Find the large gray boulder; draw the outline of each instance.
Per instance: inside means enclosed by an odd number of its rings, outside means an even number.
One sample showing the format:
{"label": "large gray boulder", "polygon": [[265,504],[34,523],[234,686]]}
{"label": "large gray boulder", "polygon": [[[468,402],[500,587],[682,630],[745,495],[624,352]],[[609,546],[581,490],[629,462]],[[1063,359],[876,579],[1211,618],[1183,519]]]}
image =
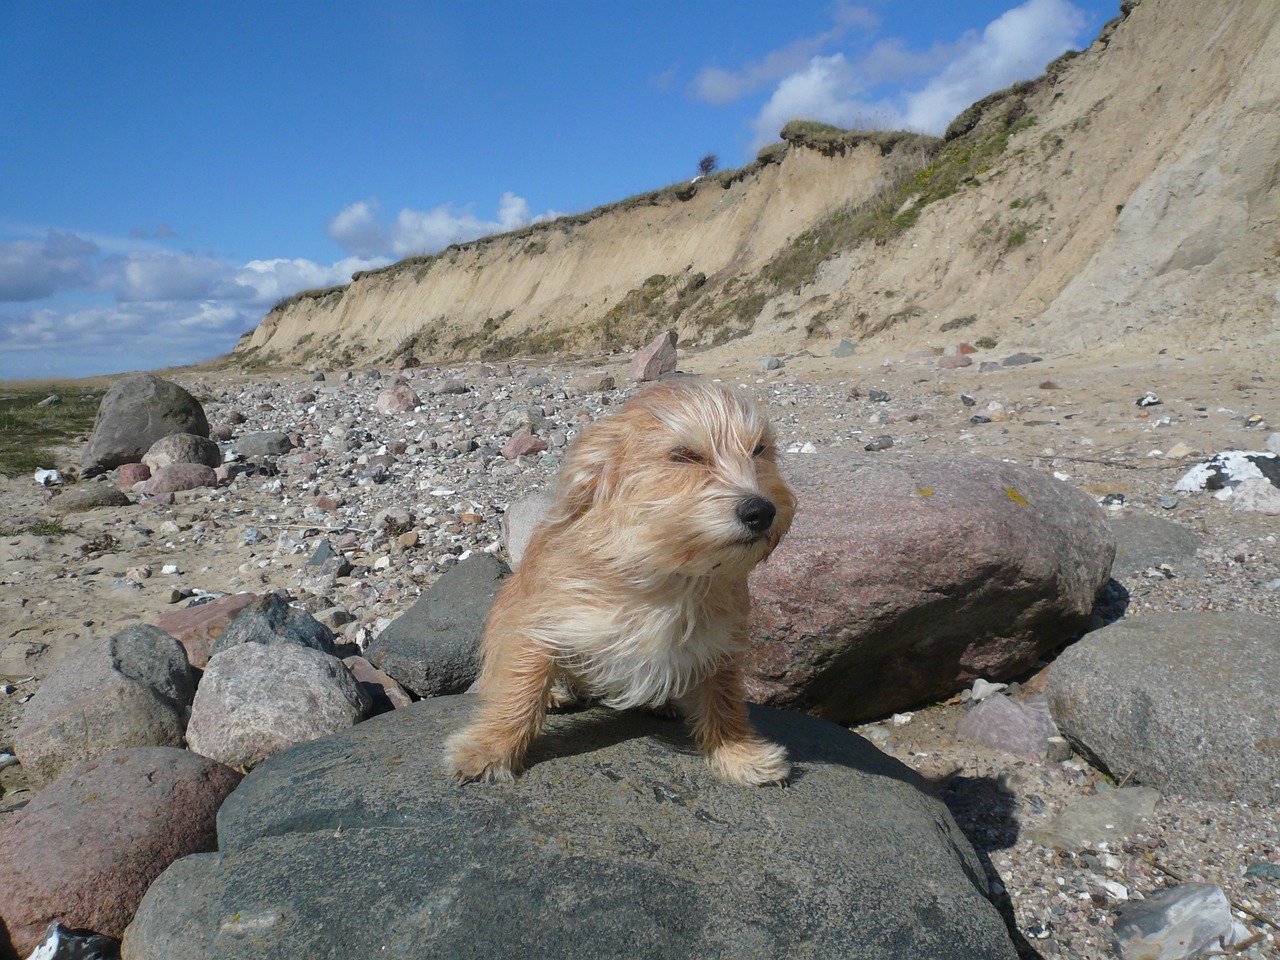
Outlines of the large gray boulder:
{"label": "large gray boulder", "polygon": [[194,696],[194,679],[181,643],[154,627],[139,625],[123,629],[102,644],[75,654],[60,664],[30,700],[15,736],[14,749],[31,781],[38,786],[49,783],[72,766],[124,747],[183,745],[185,713]]}
{"label": "large gray boulder", "polygon": [[818,454],[804,457],[805,469],[791,479],[800,503],[792,530],[771,558],[754,571],[749,693],[758,702],[807,710],[842,723],[881,716],[956,692],[977,679],[1011,679],[1032,667],[1043,654],[1076,638],[1087,626],[1096,595],[1108,581],[1116,544],[1103,512],[1089,496],[1037,470],[1004,462],[901,456],[869,458]]}
{"label": "large gray boulder", "polygon": [[241,779],[235,771],[181,749],[146,747],[112,752],[69,770],[39,794],[0,830],[0,957],[29,954],[51,920],[117,938],[122,936],[150,882],[179,857],[216,848],[215,819],[219,806]]}
{"label": "large gray boulder", "polygon": [[488,554],[476,553],[447,570],[404,614],[380,633],[367,647],[365,655],[370,662],[418,697],[427,697],[464,692],[478,676],[478,649],[488,611],[509,569],[500,561]]}
{"label": "large gray boulder", "polygon": [[285,958],[330,956],[749,958],[806,956],[920,960],[1016,957],[1005,926],[983,891],[986,885],[979,861],[945,808],[916,774],[844,729],[805,715],[755,709],[752,718],[765,734],[787,745],[797,768],[789,788],[743,788],[716,779],[677,722],[598,709],[550,718],[526,773],[513,784],[457,786],[442,768],[443,738],[467,721],[475,704],[470,696],[430,699],[274,757],[247,777],[218,814],[219,852],[180,860],[150,888],[124,940],[127,960],[228,957]]}
{"label": "large gray boulder", "polygon": [[1240,800],[1264,804],[1280,803],[1280,622],[1246,612],[1153,614],[1117,622],[1091,633],[1065,651],[1052,665],[1047,687],[1053,717],[1066,738],[1120,780],[1153,786],[1164,792],[1204,799]]}
{"label": "large gray boulder", "polygon": [[124,378],[114,383],[101,401],[91,434],[82,452],[82,472],[86,475],[94,475],[124,464],[138,462],[156,441],[174,433],[186,433],[208,438],[210,429],[203,407],[188,391],[176,384],[150,374],[141,374]]}

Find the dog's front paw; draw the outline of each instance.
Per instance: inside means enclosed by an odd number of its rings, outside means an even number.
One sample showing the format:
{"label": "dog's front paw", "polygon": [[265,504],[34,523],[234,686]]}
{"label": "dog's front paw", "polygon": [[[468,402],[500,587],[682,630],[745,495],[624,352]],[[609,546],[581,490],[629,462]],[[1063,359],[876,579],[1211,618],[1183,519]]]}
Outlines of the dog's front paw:
{"label": "dog's front paw", "polygon": [[772,784],[785,784],[789,777],[791,769],[785,748],[765,740],[751,740],[722,744],[709,754],[708,759],[712,767],[719,775],[732,782],[753,786]]}
{"label": "dog's front paw", "polygon": [[512,757],[497,750],[475,737],[471,730],[465,730],[451,736],[446,742],[445,757],[448,768],[461,784],[475,781],[494,782],[508,782],[514,780],[517,767]]}

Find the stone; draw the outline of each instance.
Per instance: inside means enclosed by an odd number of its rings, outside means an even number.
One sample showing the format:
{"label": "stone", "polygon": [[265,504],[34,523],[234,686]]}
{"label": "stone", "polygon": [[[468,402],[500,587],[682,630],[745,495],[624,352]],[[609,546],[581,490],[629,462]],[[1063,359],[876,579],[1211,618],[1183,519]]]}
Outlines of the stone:
{"label": "stone", "polygon": [[407,692],[391,677],[375,667],[363,656],[351,656],[343,659],[344,664],[369,698],[371,706],[369,712],[370,716],[409,706],[413,701]]}
{"label": "stone", "polygon": [[192,751],[238,770],[248,770],[270,756],[295,745],[347,729],[367,716],[371,701],[340,660],[328,654],[296,644],[268,644],[248,642],[216,654],[209,661],[195,697],[187,730],[187,744]]}
{"label": "stone", "polygon": [[600,393],[614,390],[616,385],[615,379],[613,375],[601,372],[595,372],[574,377],[568,382],[569,389],[579,394]]}
{"label": "stone", "polygon": [[154,471],[152,475],[141,487],[141,493],[148,495],[160,495],[207,487],[217,487],[218,479],[213,468],[202,464],[188,463],[174,463]]}
{"label": "stone", "polygon": [[766,372],[783,369],[785,365],[784,361],[775,356],[765,356],[760,362],[760,372]]}
{"label": "stone", "polygon": [[1140,901],[1127,903],[1120,908],[1113,929],[1122,960],[1187,960],[1233,952],[1230,948],[1251,938],[1251,932],[1234,918],[1231,906],[1223,889],[1215,883],[1184,883],[1157,892]]}
{"label": "stone", "polygon": [[1267,479],[1261,478],[1246,478],[1238,484],[1231,499],[1231,507],[1236,510],[1248,510],[1270,515],[1280,514],[1280,489]]}
{"label": "stone", "polygon": [[292,606],[277,593],[267,593],[250,602],[228,624],[224,631],[214,642],[210,651],[210,658],[238,644],[250,643],[272,645],[286,644],[303,646],[331,655],[336,654],[335,636],[331,630],[320,623],[304,610]]}
{"label": "stone", "polygon": [[844,358],[852,356],[856,353],[856,344],[846,339],[842,339],[833,352],[833,357],[838,358]]}
{"label": "stone", "polygon": [[999,364],[1004,367],[1025,365],[1042,361],[1042,357],[1020,352],[1011,355],[1003,359]]}
{"label": "stone", "polygon": [[119,960],[119,939],[82,931],[70,930],[57,921],[53,921],[46,928],[42,937],[32,950],[29,960]]}
{"label": "stone", "polygon": [[122,464],[118,469],[116,482],[120,487],[127,488],[150,478],[152,470],[146,464],[140,463]]}
{"label": "stone", "polygon": [[422,402],[414,391],[404,381],[399,381],[379,392],[375,400],[375,409],[384,414],[410,412]]}
{"label": "stone", "polygon": [[509,564],[512,570],[518,566],[535,526],[545,518],[555,501],[553,492],[544,490],[535,492],[511,502],[503,516],[501,523],[503,541],[506,548]]}
{"label": "stone", "polygon": [[1151,613],[1135,619],[1118,621],[1088,634],[1057,657],[1046,685],[1053,717],[1061,731],[1083,755],[1090,757],[1121,781],[1151,785],[1163,791],[1205,800],[1236,800],[1267,804],[1280,801],[1280,622],[1248,612],[1215,613]]}
{"label": "stone", "polygon": [[673,331],[668,331],[657,336],[634,356],[629,367],[629,377],[632,381],[645,382],[657,380],[664,375],[675,371],[677,364],[677,334]]}
{"label": "stone", "polygon": [[1108,582],[1115,546],[1105,515],[1089,496],[1039,471],[1014,464],[965,458],[904,457],[851,459],[825,451],[806,458],[806,471],[792,480],[800,505],[791,531],[771,557],[752,572],[751,644],[747,656],[748,690],[755,701],[809,711],[842,723],[877,718],[953,694],[980,678],[1012,680],[1034,666],[1043,654],[1076,638],[1087,625],[1099,590]]}
{"label": "stone", "polygon": [[513,784],[456,786],[440,762],[444,738],[471,717],[472,697],[444,697],[421,702],[272,758],[247,777],[219,815],[219,852],[180,860],[152,885],[125,936],[124,953],[129,959],[243,957],[270,958],[375,956],[737,958],[854,956],[876,960],[1015,958],[1005,925],[987,897],[981,864],[945,808],[918,775],[846,730],[799,714],[754,709],[752,720],[766,735],[788,746],[798,771],[789,788],[743,788],[716,779],[678,722],[600,708],[550,717],[527,772]]}
{"label": "stone", "polygon": [[470,388],[465,382],[455,378],[451,378],[446,380],[432,388],[432,393],[439,395],[460,395],[469,392]]}
{"label": "stone", "polygon": [[1280,487],[1280,455],[1268,452],[1250,451],[1227,451],[1215,455],[1202,463],[1191,468],[1175,485],[1175,492],[1212,491],[1238,487],[1242,481],[1252,478],[1265,480],[1274,486]]}
{"label": "stone", "polygon": [[244,435],[232,444],[232,452],[245,459],[252,460],[264,457],[282,456],[293,449],[293,443],[286,433],[279,431],[259,431]]}
{"label": "stone", "polygon": [[496,429],[497,434],[503,436],[513,436],[522,432],[532,434],[547,430],[548,423],[540,407],[526,405],[511,409],[501,418]]}
{"label": "stone", "polygon": [[1026,702],[1019,702],[1003,694],[996,694],[983,699],[968,710],[957,725],[957,736],[996,749],[1024,757],[1038,758],[1046,755],[1049,739],[1058,735],[1043,695],[1034,696]]}
{"label": "stone", "polygon": [[1132,577],[1152,568],[1167,565],[1179,575],[1192,576],[1200,574],[1204,567],[1197,558],[1197,552],[1203,544],[1202,536],[1183,524],[1145,514],[1134,514],[1127,517],[1116,517],[1109,522],[1116,538],[1116,555],[1111,576],[1122,579]]}
{"label": "stone", "polygon": [[548,444],[545,440],[533,436],[526,432],[521,432],[514,435],[501,449],[502,456],[509,460],[513,460],[520,456],[526,456],[543,452],[548,449]]}
{"label": "stone", "polygon": [[174,433],[186,433],[208,438],[209,426],[203,407],[188,391],[176,384],[150,374],[141,374],[116,380],[100,402],[92,431],[82,451],[82,475],[91,476],[127,463],[140,462],[143,455],[157,440]]}
{"label": "stone", "polygon": [[202,464],[211,468],[219,467],[222,462],[221,452],[217,443],[205,436],[186,433],[175,433],[162,438],[153,443],[142,458],[142,463],[149,467],[153,474],[162,468],[175,464]]}
{"label": "stone", "polygon": [[213,644],[239,612],[258,598],[253,593],[241,593],[210,599],[196,601],[184,608],[160,614],[155,619],[155,627],[176,638],[185,650],[188,661],[194,668],[201,669],[207,664]]}
{"label": "stone", "polygon": [[940,369],[955,369],[967,367],[973,365],[973,360],[970,355],[961,353],[953,355],[943,356],[938,358],[935,365]]}
{"label": "stone", "polygon": [[215,817],[220,805],[241,780],[238,774],[224,766],[180,749],[144,747],[112,752],[69,770],[36,796],[0,832],[0,955],[7,944],[24,957],[39,941],[52,920],[118,939],[122,936],[149,884],[169,865],[185,855],[216,849]]}
{"label": "stone", "polygon": [[1064,810],[1029,832],[1029,839],[1044,846],[1070,852],[1076,852],[1105,843],[1116,843],[1137,832],[1144,822],[1151,818],[1161,798],[1159,791],[1146,787],[1126,787],[1100,792],[1069,804]]}
{"label": "stone", "polygon": [[132,502],[126,494],[113,484],[105,483],[88,483],[66,489],[49,503],[49,510],[56,515],[65,515],[73,513],[85,512],[102,507],[130,506]]}
{"label": "stone", "polygon": [[15,735],[14,749],[32,783],[38,787],[51,782],[72,766],[121,748],[144,746],[182,746],[186,708],[191,702],[194,684],[181,644],[153,627],[134,626],[96,646],[71,655],[56,668],[31,698]]}
{"label": "stone", "polygon": [[379,634],[364,651],[367,659],[419,698],[465,691],[478,676],[478,648],[488,610],[509,570],[499,559],[487,554],[477,553],[451,567],[403,614]]}

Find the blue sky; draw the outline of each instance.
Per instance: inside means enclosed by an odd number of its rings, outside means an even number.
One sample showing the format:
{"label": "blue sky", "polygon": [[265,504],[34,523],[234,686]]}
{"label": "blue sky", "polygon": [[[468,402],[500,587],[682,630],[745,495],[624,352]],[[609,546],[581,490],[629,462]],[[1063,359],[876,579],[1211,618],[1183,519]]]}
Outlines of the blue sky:
{"label": "blue sky", "polygon": [[989,92],[1035,75],[1058,53],[1087,46],[1118,9],[1118,0],[897,0],[609,4],[596,2],[448,3],[207,0],[1,0],[0,5],[0,378],[84,376],[192,362],[223,354],[279,299],[300,289],[345,282],[352,272],[557,214],[579,212],[690,177],[702,155],[715,153],[724,168],[744,165],[793,115],[848,126],[892,126],[938,133],[960,109]]}

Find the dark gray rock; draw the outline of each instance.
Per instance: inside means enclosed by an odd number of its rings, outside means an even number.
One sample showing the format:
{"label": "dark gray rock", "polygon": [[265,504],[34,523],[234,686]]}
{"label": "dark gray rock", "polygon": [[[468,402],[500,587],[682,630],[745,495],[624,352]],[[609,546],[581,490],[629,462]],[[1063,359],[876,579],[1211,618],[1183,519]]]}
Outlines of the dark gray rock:
{"label": "dark gray rock", "polygon": [[457,787],[442,769],[442,740],[470,718],[471,697],[427,700],[275,757],[247,778],[219,814],[220,852],[181,860],[153,884],[124,940],[129,960],[171,958],[339,956],[749,958],[808,956],[895,960],[1015,957],[1001,917],[982,893],[986,883],[977,859],[946,810],[917,775],[844,729],[804,715],[754,709],[753,720],[765,734],[787,745],[797,766],[791,787],[748,789],[715,778],[676,722],[600,709],[551,717],[525,774],[513,784]]}
{"label": "dark gray rock", "polygon": [[209,658],[238,644],[247,643],[272,644],[296,644],[336,656],[335,634],[304,610],[292,606],[277,593],[267,593],[256,599],[238,613],[212,645]]}
{"label": "dark gray rock", "polygon": [[143,684],[181,707],[190,706],[195,692],[195,677],[184,648],[178,640],[157,627],[146,625],[132,625],[112,635],[108,643],[108,654],[115,669],[123,675]]}
{"label": "dark gray rock", "polygon": [[367,647],[365,655],[370,662],[420,698],[462,692],[474,682],[478,673],[477,653],[488,611],[504,577],[510,572],[505,564],[488,554],[476,553],[449,569],[399,618],[379,634]]}
{"label": "dark gray rock", "polygon": [[10,946],[23,956],[38,942],[52,919],[119,939],[123,933],[150,882],[178,858],[215,848],[215,815],[220,805],[241,779],[234,771],[184,750],[152,747],[114,751],[70,770],[36,797],[0,831],[0,956],[8,956]]}
{"label": "dark gray rock", "polygon": [[1280,623],[1252,613],[1216,613],[1154,614],[1117,622],[1087,635],[1054,661],[1047,687],[1055,723],[1076,747],[1122,781],[1152,785],[1163,791],[1204,799],[1242,800],[1258,803],[1280,803]]}
{"label": "dark gray rock", "polygon": [[1104,514],[1089,496],[1036,470],[1012,464],[971,459],[919,457],[872,458],[821,453],[804,457],[805,472],[792,478],[799,505],[792,530],[770,559],[753,572],[749,694],[758,702],[803,709],[842,723],[875,718],[953,693],[980,678],[1011,679],[1033,667],[1044,653],[1076,638],[1087,626],[1098,590],[1108,582],[1115,544]]}
{"label": "dark gray rock", "polygon": [[173,433],[188,433],[203,437],[209,437],[209,425],[202,406],[190,393],[178,385],[150,374],[142,374],[121,379],[114,383],[101,401],[91,434],[82,452],[82,473],[88,477],[127,463],[138,462],[155,442]]}
{"label": "dark gray rock", "polygon": [[182,746],[186,707],[191,704],[194,684],[180,641],[152,627],[138,626],[124,630],[100,645],[73,655],[61,663],[30,700],[15,736],[14,749],[31,781],[38,786],[48,784],[72,766],[122,748],[148,746]]}
{"label": "dark gray rock", "polygon": [[1111,526],[1116,538],[1116,555],[1111,574],[1118,578],[1129,578],[1146,570],[1166,564],[1178,575],[1186,576],[1199,574],[1203,569],[1196,556],[1203,540],[1200,535],[1182,524],[1144,514],[1135,514],[1131,516],[1111,520]]}
{"label": "dark gray rock", "polygon": [[232,452],[247,460],[270,456],[280,456],[286,454],[294,447],[288,435],[278,431],[260,431],[247,434],[235,441],[232,446]]}

